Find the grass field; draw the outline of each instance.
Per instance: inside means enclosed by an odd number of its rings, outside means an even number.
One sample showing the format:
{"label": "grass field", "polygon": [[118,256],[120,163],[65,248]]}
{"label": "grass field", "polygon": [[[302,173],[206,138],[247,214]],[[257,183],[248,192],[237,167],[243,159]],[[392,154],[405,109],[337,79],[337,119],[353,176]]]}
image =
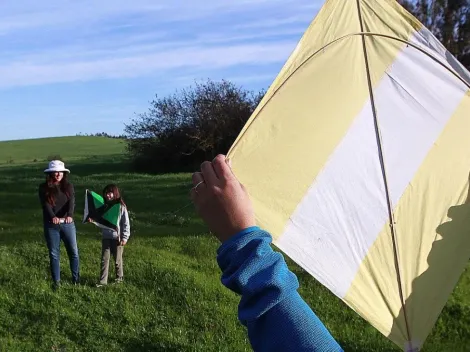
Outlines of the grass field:
{"label": "grass field", "polygon": [[[245,330],[237,320],[237,306],[240,299],[220,284],[220,271],[214,259],[218,243],[208,233],[189,206],[173,217],[167,213],[187,205],[190,175],[180,174],[157,176],[130,173],[119,154],[124,146],[115,140],[85,137],[0,143],[0,161],[10,156],[16,163],[0,166],[0,351],[251,351]],[[82,286],[64,285],[54,293],[50,287],[47,251],[42,231],[41,212],[36,193],[38,184],[42,181],[47,155],[60,154],[66,159],[77,194],[76,223],[81,262]],[[125,284],[94,288],[98,277],[100,261],[100,234],[93,225],[81,223],[85,187],[99,191],[107,182],[116,182],[122,189],[132,217],[132,235],[124,251]],[[289,266],[298,276],[301,286],[300,292],[346,351],[400,351],[395,346],[296,265],[288,259]],[[470,340],[470,274],[465,272],[422,351],[468,351]],[[61,267],[63,283],[71,281],[67,258],[62,244]],[[30,162],[36,158],[44,161]]]}
{"label": "grass field", "polygon": [[119,154],[122,155],[125,147],[124,141],[119,139],[112,139],[104,137],[72,136],[74,137],[68,137],[48,138],[1,142],[0,153],[0,165],[5,164],[18,164],[47,161],[49,157],[59,155],[66,161],[80,159],[87,157],[106,156]]}

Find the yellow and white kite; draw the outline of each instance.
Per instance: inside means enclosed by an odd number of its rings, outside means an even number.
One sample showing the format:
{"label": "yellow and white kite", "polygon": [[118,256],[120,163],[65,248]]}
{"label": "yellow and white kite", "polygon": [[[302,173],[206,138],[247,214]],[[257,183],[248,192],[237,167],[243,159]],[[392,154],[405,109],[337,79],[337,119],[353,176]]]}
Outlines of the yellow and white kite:
{"label": "yellow and white kite", "polygon": [[470,74],[422,24],[393,0],[327,0],[240,134],[228,154],[237,177],[248,189],[254,203],[258,224],[270,231],[277,246],[382,333],[406,351],[421,347],[431,330],[470,257],[470,207],[468,203],[470,160]]}

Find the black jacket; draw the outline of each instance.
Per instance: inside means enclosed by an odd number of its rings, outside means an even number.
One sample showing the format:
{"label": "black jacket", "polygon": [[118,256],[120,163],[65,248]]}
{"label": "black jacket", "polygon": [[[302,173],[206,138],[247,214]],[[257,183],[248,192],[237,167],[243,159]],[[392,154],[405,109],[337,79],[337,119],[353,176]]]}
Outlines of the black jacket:
{"label": "black jacket", "polygon": [[54,195],[55,205],[52,205],[47,202],[46,195],[47,185],[44,181],[44,183],[40,184],[38,190],[40,202],[43,210],[43,219],[44,223],[51,223],[53,217],[64,218],[68,216],[73,217],[74,210],[75,206],[75,200],[74,187],[70,182],[68,185],[68,189],[67,189],[69,196],[60,189],[60,186],[54,186],[55,188],[53,192]]}

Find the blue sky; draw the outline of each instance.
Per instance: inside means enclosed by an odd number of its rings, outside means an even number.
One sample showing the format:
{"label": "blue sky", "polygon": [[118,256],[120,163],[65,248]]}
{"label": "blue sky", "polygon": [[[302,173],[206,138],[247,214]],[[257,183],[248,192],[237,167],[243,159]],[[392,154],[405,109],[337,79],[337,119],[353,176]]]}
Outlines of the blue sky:
{"label": "blue sky", "polygon": [[137,113],[145,112],[155,95],[164,96],[199,80],[212,79],[227,79],[252,90],[266,89],[273,80],[323,3],[316,0],[240,0],[232,1],[210,0],[132,0],[104,0],[58,1],[19,0],[0,2],[0,45],[2,52],[0,59],[0,140],[72,135],[79,133],[107,132],[114,134],[122,133],[124,125]]}

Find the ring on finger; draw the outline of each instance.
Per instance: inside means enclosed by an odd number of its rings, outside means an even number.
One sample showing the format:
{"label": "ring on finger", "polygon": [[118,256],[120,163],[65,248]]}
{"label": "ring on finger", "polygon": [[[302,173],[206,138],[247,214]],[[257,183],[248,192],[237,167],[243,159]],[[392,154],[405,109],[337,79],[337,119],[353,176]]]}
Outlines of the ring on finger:
{"label": "ring on finger", "polygon": [[197,194],[198,192],[197,187],[202,184],[204,183],[204,181],[200,181],[200,182],[196,184],[193,188],[194,189]]}

